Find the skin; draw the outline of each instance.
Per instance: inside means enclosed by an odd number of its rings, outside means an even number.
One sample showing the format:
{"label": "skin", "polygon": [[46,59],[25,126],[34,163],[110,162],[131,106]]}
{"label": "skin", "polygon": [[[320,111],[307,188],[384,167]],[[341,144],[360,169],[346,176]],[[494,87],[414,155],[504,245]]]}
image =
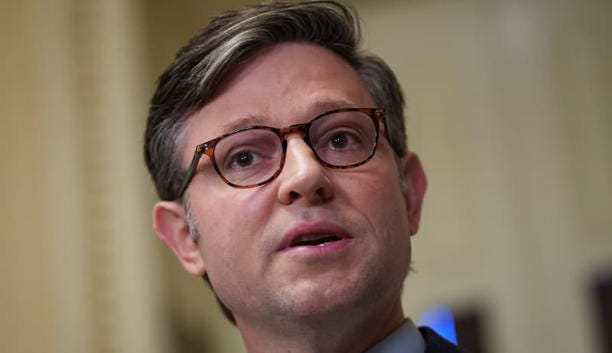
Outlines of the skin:
{"label": "skin", "polygon": [[[239,189],[228,186],[215,174],[207,157],[201,159],[198,171],[187,191],[195,224],[201,236],[197,243],[190,238],[184,210],[180,203],[163,201],[156,204],[153,213],[154,226],[161,239],[172,249],[188,272],[197,276],[207,274],[216,293],[232,311],[249,352],[362,352],[386,336],[404,321],[401,303],[401,289],[410,264],[410,238],[418,229],[421,206],[426,187],[426,179],[418,157],[411,152],[397,161],[387,140],[381,135],[375,156],[362,166],[345,170],[329,169],[320,165],[310,149],[298,133],[287,136],[288,147],[284,168],[278,177],[268,184],[250,189]],[[376,107],[375,103],[358,75],[348,63],[327,49],[305,43],[282,43],[261,51],[233,76],[215,99],[189,118],[182,152],[183,164],[188,165],[196,145],[239,127],[256,124],[280,127],[308,121],[321,112],[342,107]],[[341,232],[348,238],[331,247],[278,250],[287,234],[310,231],[314,228]]]}

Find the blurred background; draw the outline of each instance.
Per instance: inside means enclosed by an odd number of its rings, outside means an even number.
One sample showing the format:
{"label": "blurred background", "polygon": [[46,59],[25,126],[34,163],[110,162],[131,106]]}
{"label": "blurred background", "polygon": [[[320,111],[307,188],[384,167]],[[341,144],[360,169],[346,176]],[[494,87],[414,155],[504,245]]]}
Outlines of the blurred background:
{"label": "blurred background", "polygon": [[[605,0],[375,0],[352,1],[363,19],[365,48],[383,57],[398,74],[407,99],[409,146],[421,155],[430,181],[421,229],[413,244],[414,272],[407,278],[404,294],[404,311],[416,321],[433,306],[442,305],[454,311],[459,337],[477,353],[612,352],[612,2]],[[0,232],[0,352],[101,353],[244,352],[239,335],[222,316],[209,290],[199,278],[189,277],[153,233],[149,212],[156,198],[144,166],[141,149],[148,101],[158,75],[171,61],[175,52],[219,10],[242,7],[247,1],[147,0],[3,0],[0,4]]]}

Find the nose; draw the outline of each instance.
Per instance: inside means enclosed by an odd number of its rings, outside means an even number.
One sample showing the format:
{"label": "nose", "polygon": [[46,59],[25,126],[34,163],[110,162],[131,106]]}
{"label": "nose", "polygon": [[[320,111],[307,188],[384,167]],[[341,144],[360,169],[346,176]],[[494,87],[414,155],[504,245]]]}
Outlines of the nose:
{"label": "nose", "polygon": [[324,203],[333,198],[333,184],[327,173],[326,168],[320,164],[311,148],[307,144],[299,134],[292,134],[286,137],[287,147],[285,161],[282,171],[278,177],[280,184],[278,191],[278,198],[280,203],[287,205],[302,200],[310,204],[319,204]]}

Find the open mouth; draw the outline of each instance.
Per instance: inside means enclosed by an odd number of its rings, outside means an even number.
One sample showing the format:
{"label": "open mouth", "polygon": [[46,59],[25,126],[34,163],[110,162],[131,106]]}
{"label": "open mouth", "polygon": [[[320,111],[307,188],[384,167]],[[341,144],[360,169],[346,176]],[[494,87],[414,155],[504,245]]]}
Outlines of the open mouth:
{"label": "open mouth", "polygon": [[314,252],[318,254],[324,250],[328,251],[337,250],[343,248],[342,244],[348,244],[348,241],[353,237],[342,227],[333,223],[324,221],[316,221],[314,222],[296,224],[285,233],[277,249],[279,251],[292,249],[297,250],[301,249],[299,253],[309,253]]}
{"label": "open mouth", "polygon": [[331,243],[341,240],[342,238],[333,235],[317,234],[311,235],[305,235],[298,238],[291,242],[290,247],[309,246],[324,246]]}

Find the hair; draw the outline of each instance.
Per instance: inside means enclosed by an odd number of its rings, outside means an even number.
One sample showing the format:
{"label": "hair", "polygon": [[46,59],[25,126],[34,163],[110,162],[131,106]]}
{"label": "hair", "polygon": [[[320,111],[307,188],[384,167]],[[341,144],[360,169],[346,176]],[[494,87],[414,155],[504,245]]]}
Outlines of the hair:
{"label": "hair", "polygon": [[[225,12],[216,17],[198,34],[179,50],[173,62],[161,75],[150,105],[145,135],[144,148],[145,161],[161,200],[180,200],[179,190],[185,168],[180,164],[185,124],[189,117],[213,99],[230,76],[258,52],[263,49],[282,42],[301,42],[315,44],[334,52],[349,63],[358,73],[377,105],[386,110],[386,127],[391,145],[397,157],[403,157],[407,151],[407,145],[403,111],[404,101],[400,85],[391,69],[379,58],[360,49],[361,33],[358,16],[354,9],[338,1],[311,1],[313,2],[290,3],[275,2],[247,7],[241,10]],[[229,320],[235,323],[230,310],[217,298]],[[197,231],[191,235],[197,241]]]}

